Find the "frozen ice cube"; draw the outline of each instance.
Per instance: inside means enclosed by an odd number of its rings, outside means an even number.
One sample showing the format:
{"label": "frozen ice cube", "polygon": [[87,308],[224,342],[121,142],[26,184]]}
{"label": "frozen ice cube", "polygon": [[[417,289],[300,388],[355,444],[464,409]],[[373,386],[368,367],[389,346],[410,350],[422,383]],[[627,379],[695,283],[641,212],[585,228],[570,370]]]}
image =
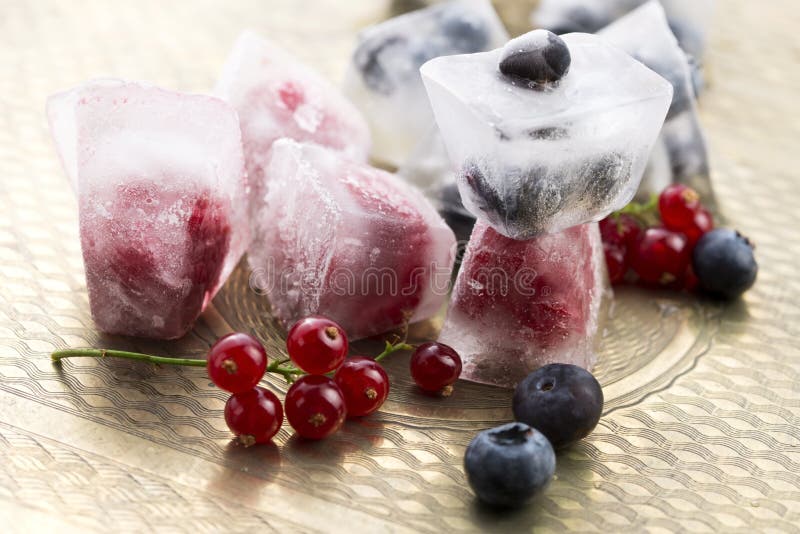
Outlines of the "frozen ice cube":
{"label": "frozen ice cube", "polygon": [[274,314],[287,326],[301,317],[317,313],[330,317],[341,324],[352,340],[388,331],[406,323],[430,318],[439,310],[447,293],[455,251],[455,240],[452,232],[424,197],[417,189],[387,172],[346,159],[341,154],[313,144],[301,144],[283,138],[275,143],[267,167],[272,180],[263,205],[256,215],[254,239],[248,255],[254,285],[268,296]]}
{"label": "frozen ice cube", "polygon": [[477,52],[500,46],[509,38],[489,0],[454,0],[393,18],[362,31],[352,57],[345,81],[345,91],[361,109],[369,122],[374,141],[372,157],[385,163],[400,166],[434,123],[418,70],[429,59],[443,55]]}
{"label": "frozen ice cube", "polygon": [[109,333],[169,339],[180,337],[190,328],[237,263],[247,245],[249,235],[246,214],[246,188],[240,132],[236,113],[229,105],[217,98],[173,92],[142,84],[110,80],[94,82],[49,97],[47,112],[55,145],[78,195],[80,234],[92,315],[99,329]]}
{"label": "frozen ice cube", "polygon": [[[531,21],[534,27],[547,29],[558,34],[577,32],[593,33],[597,31],[647,2],[649,0],[541,0],[531,15]],[[713,13],[714,0],[660,0],[667,14],[670,27],[685,51],[699,60],[703,57],[708,29]]]}
{"label": "frozen ice cube", "polygon": [[[680,181],[691,185],[704,194],[710,194],[709,168],[706,145],[698,117],[694,96],[691,70],[687,56],[680,48],[669,26],[663,9],[657,0],[651,0],[600,31],[598,35],[625,51],[670,82],[673,87],[673,98],[661,134],[660,143],[668,155],[671,178],[668,183],[672,181]],[[662,189],[651,189],[652,185],[663,187],[663,178],[647,177],[643,182],[646,192],[660,192]],[[648,172],[654,172],[659,165],[655,162],[648,167]],[[659,157],[661,151],[654,151],[652,158]]]}
{"label": "frozen ice cube", "polygon": [[270,148],[276,139],[285,137],[301,141],[308,141],[342,151],[353,159],[365,161],[370,147],[369,127],[361,114],[339,91],[335,86],[281,48],[250,31],[245,31],[238,38],[226,62],[215,90],[216,94],[232,104],[239,114],[247,168],[254,202],[259,202],[265,191],[264,185],[268,179],[264,171]]}
{"label": "frozen ice cube", "polygon": [[[563,37],[572,58],[568,72],[555,84],[533,87],[517,78],[501,74],[497,68],[504,49],[483,53],[442,57],[431,60],[420,69],[451,161],[457,169],[457,179],[463,205],[477,217],[486,219],[498,232],[515,239],[527,239],[545,232],[555,232],[574,225],[600,219],[629,202],[638,188],[650,151],[660,129],[672,97],[672,85],[627,54],[594,35],[572,33]],[[515,39],[507,47],[517,47]],[[537,37],[537,31],[524,37]]]}
{"label": "frozen ice cube", "polygon": [[604,253],[597,223],[574,226],[560,233],[547,234],[531,240],[516,241],[499,234],[480,219],[476,224],[457,278],[439,341],[453,347],[463,359],[462,378],[510,388],[536,368],[549,363],[570,363],[589,369],[596,360],[595,343],[602,331],[600,327],[605,309],[604,300],[613,296],[606,280]]}

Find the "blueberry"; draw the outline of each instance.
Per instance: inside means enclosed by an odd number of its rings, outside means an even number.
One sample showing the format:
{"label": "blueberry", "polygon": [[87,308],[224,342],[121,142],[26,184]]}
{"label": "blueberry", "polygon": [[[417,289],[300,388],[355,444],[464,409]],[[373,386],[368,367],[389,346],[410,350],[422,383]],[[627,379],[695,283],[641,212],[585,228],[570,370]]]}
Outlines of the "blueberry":
{"label": "blueberry", "polygon": [[608,205],[619,193],[626,181],[626,177],[630,174],[631,160],[618,153],[610,152],[584,165],[579,173],[581,177],[580,182],[586,184],[584,198],[593,205]]}
{"label": "blueberry", "polygon": [[555,471],[555,454],[551,445],[543,434],[525,424],[514,422],[481,432],[470,443],[465,453],[464,465],[468,481],[478,498],[490,505],[501,507],[510,507],[519,506],[544,489],[552,478]]}
{"label": "blueberry", "polygon": [[592,374],[580,367],[574,365],[557,363],[544,366],[528,375],[517,387],[514,394],[512,408],[516,420],[535,427],[546,436],[555,449],[563,448],[589,435],[598,423],[602,412],[604,398],[601,386]]}
{"label": "blueberry", "polygon": [[365,85],[375,92],[386,95],[391,95],[396,88],[393,73],[388,72],[385,67],[387,54],[404,54],[409,45],[406,38],[400,35],[390,35],[388,36],[381,36],[364,41],[357,49],[354,56],[354,63],[361,73]]}
{"label": "blueberry", "polygon": [[485,50],[489,43],[488,29],[482,20],[473,14],[453,9],[448,9],[441,14],[440,25],[442,32],[456,53],[473,53]]}
{"label": "blueberry", "polygon": [[467,241],[470,236],[476,220],[475,216],[470,213],[464,208],[456,183],[448,183],[437,190],[435,194],[438,198],[439,212],[442,217],[455,234],[458,241]]}
{"label": "blueberry", "polygon": [[753,285],[757,276],[758,266],[754,257],[754,248],[750,241],[734,230],[728,229],[714,229],[703,235],[697,243],[693,252],[693,268],[703,290],[715,296],[733,300],[738,297]]}
{"label": "blueberry", "polygon": [[565,128],[557,127],[543,127],[530,130],[527,133],[529,137],[535,140],[560,140],[568,137],[568,132]]}
{"label": "blueberry", "polygon": [[546,30],[535,30],[509,41],[504,47],[500,58],[499,69],[505,76],[522,78],[537,85],[555,83],[568,73],[571,61],[570,52],[565,42],[557,35]]}
{"label": "blueberry", "polygon": [[612,22],[611,17],[607,14],[598,13],[591,11],[585,7],[581,6],[568,11],[561,22],[546,29],[558,35],[575,32],[590,33],[594,33],[606,26]]}

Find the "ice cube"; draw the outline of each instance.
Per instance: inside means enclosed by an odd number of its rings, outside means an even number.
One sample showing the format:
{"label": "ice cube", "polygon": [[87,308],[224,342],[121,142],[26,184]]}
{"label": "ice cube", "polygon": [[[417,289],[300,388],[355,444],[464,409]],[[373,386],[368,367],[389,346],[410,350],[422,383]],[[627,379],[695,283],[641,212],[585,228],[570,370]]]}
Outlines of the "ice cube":
{"label": "ice cube", "polygon": [[94,82],[51,96],[46,104],[51,131],[62,161],[78,196],[80,234],[92,315],[99,329],[109,333],[168,339],[180,337],[189,329],[233,269],[247,245],[249,235],[246,214],[246,188],[241,138],[236,112],[227,104],[217,98],[173,92],[142,84],[110,80]]}
{"label": "ice cube", "polygon": [[[657,0],[651,0],[600,31],[598,35],[625,51],[670,82],[673,87],[673,98],[662,130],[659,144],[663,144],[670,162],[671,181],[680,181],[691,185],[703,194],[710,194],[709,168],[706,145],[698,117],[694,96],[691,69],[686,55],[679,46],[670,28],[664,11]],[[649,177],[644,180],[645,192],[658,192],[662,189],[647,188],[653,183],[663,187],[663,179]],[[654,150],[653,158],[658,156],[658,152]],[[652,164],[649,171],[658,165]]]}
{"label": "ice cube", "polygon": [[370,143],[369,127],[360,112],[328,81],[275,44],[260,37],[251,31],[245,31],[238,38],[226,62],[214,93],[231,103],[239,114],[247,169],[252,189],[252,201],[258,204],[265,191],[264,185],[268,179],[264,171],[270,148],[276,139],[285,137],[301,141],[308,141],[342,151],[350,158],[364,161],[369,153]]}
{"label": "ice cube", "polygon": [[[534,27],[547,29],[558,34],[577,32],[593,33],[597,31],[647,2],[648,0],[541,0],[531,15],[531,21]],[[714,0],[661,0],[673,32],[677,37],[681,46],[686,52],[699,60],[703,57],[708,29],[713,13]]]}
{"label": "ice cube", "polygon": [[612,295],[607,283],[603,250],[597,223],[578,225],[559,233],[547,234],[531,240],[517,241],[497,233],[486,222],[478,220],[466,251],[453,291],[446,319],[438,341],[454,347],[463,360],[462,379],[511,388],[529,373],[542,365],[558,362],[574,364],[589,369],[596,360],[595,344],[602,331],[601,324],[605,310],[605,299]]}
{"label": "ice cube", "polygon": [[339,322],[352,340],[388,331],[404,324],[430,318],[439,310],[447,293],[455,251],[455,240],[452,232],[418,190],[387,172],[346,159],[341,154],[319,146],[282,139],[274,144],[267,168],[272,180],[264,202],[256,216],[254,239],[248,254],[254,286],[268,296],[274,314],[286,326],[304,316],[320,313]]}
{"label": "ice cube", "polygon": [[369,122],[373,137],[373,158],[395,166],[400,166],[433,124],[433,116],[417,69],[430,58],[444,55],[477,52],[500,46],[509,38],[489,0],[454,0],[393,18],[361,31],[345,80],[345,91],[361,109]]}
{"label": "ice cube", "polygon": [[[435,58],[420,68],[440,130],[457,175],[463,205],[476,216],[485,218],[498,232],[516,239],[528,239],[545,232],[555,232],[574,225],[600,219],[629,202],[635,193],[672,97],[672,85],[622,51],[595,36],[586,34],[569,34],[563,37],[572,59],[568,72],[556,83],[533,86],[499,72],[498,64],[506,49],[516,49],[518,40],[491,52]],[[540,30],[517,39],[535,39],[544,32]]]}

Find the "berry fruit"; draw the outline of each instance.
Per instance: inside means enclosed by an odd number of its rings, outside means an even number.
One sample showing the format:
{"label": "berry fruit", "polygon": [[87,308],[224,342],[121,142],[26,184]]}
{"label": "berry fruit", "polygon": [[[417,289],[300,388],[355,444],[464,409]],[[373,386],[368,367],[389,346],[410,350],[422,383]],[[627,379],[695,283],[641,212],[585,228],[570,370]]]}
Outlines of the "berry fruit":
{"label": "berry fruit", "polygon": [[238,441],[246,447],[255,444],[265,443],[271,440],[281,427],[283,419],[283,410],[279,400],[275,394],[262,387],[256,387],[250,390],[232,395],[226,403],[224,411],[225,420],[229,428],[237,437]]}
{"label": "berry fruit", "polygon": [[447,345],[435,342],[428,342],[418,346],[413,353],[410,362],[410,372],[416,384],[426,392],[441,392],[449,395],[450,387],[459,377],[462,369],[462,362],[460,357],[454,349]]}
{"label": "berry fruit", "polygon": [[693,248],[703,235],[713,229],[714,224],[712,216],[709,211],[701,207],[693,215],[691,224],[682,230],[682,232],[687,238],[690,248]]}
{"label": "berry fruit", "polygon": [[555,454],[551,445],[543,434],[523,423],[514,422],[481,432],[470,443],[465,453],[464,466],[468,482],[479,499],[490,505],[501,507],[519,506],[544,489],[552,478],[555,471]]}
{"label": "berry fruit", "polygon": [[618,284],[623,281],[628,268],[625,249],[621,246],[608,243],[603,243],[604,252],[605,256],[609,280],[613,284]]}
{"label": "berry fruit", "polygon": [[687,238],[681,233],[662,228],[648,228],[639,238],[636,244],[630,251],[630,265],[643,281],[665,285],[670,284],[681,277],[685,272],[690,260],[690,251]]}
{"label": "berry fruit", "polygon": [[333,379],[341,390],[344,397],[348,417],[358,417],[370,414],[378,410],[387,398],[389,391],[389,378],[382,366],[370,358],[357,356],[348,358],[336,372]]}
{"label": "berry fruit", "polygon": [[734,230],[728,229],[715,229],[705,234],[698,242],[693,252],[693,269],[699,281],[700,287],[705,291],[716,296],[729,299],[735,299],[754,284],[758,271],[758,267],[753,253],[754,249],[749,240]]}
{"label": "berry fruit", "polygon": [[209,377],[218,387],[235,394],[248,391],[255,387],[264,375],[267,363],[267,355],[264,348],[260,342],[252,336],[244,333],[231,333],[219,339],[211,348],[207,357],[207,369]]}
{"label": "berry fruit", "polygon": [[579,366],[557,363],[546,365],[531,373],[518,384],[514,394],[512,408],[516,420],[536,428],[546,436],[555,449],[565,447],[589,435],[598,423],[602,412],[604,398],[601,386],[592,374]]}
{"label": "berry fruit", "polygon": [[622,214],[607,217],[599,222],[600,229],[602,240],[605,243],[621,246],[626,248],[634,246],[642,230],[639,224],[635,218],[628,214]]}
{"label": "berry fruit", "polygon": [[689,228],[693,225],[694,214],[701,208],[700,197],[696,191],[689,187],[683,184],[671,184],[664,189],[659,196],[658,202],[660,215],[663,223],[666,228],[679,231]]}
{"label": "berry fruit", "polygon": [[331,320],[321,316],[309,316],[296,322],[289,331],[287,339],[287,347],[288,353],[295,365],[310,374],[322,375],[338,368],[345,359],[348,349],[348,341],[344,330],[336,323]]}
{"label": "berry fruit", "polygon": [[285,400],[286,415],[290,424],[301,437],[312,439],[322,439],[336,432],[342,425],[346,417],[346,406],[344,396],[338,385],[334,381],[327,377],[319,375],[306,375],[297,380],[288,390]]}
{"label": "berry fruit", "polygon": [[571,56],[568,48],[563,39],[551,32],[542,29],[529,32],[508,42],[504,47],[500,59],[499,68],[502,73],[508,76],[515,76],[537,84],[544,84],[556,82],[568,73],[571,61]]}

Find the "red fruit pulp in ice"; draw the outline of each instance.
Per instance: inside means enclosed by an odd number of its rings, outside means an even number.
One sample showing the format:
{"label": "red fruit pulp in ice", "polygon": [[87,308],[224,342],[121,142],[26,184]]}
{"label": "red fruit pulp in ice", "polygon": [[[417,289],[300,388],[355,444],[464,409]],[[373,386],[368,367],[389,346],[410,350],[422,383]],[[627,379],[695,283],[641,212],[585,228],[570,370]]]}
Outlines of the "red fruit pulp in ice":
{"label": "red fruit pulp in ice", "polygon": [[109,194],[105,192],[88,192],[82,195],[80,215],[81,240],[92,314],[100,329],[109,333],[159,338],[176,338],[184,334],[191,326],[217,288],[229,244],[231,231],[226,208],[207,191],[170,189],[150,181],[141,181],[118,186]]}

